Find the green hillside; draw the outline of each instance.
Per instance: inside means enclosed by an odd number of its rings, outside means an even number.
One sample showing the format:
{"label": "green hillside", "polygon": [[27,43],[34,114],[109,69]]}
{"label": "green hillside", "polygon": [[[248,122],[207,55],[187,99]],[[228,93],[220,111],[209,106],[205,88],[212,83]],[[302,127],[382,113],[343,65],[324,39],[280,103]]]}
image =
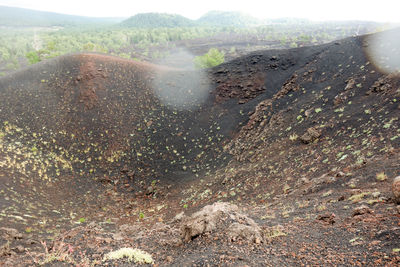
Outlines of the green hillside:
{"label": "green hillside", "polygon": [[178,27],[185,27],[194,26],[195,22],[191,20],[180,15],[175,14],[157,13],[141,13],[136,15],[135,15],[126,20],[120,24],[127,27],[148,28],[167,27],[169,28]]}
{"label": "green hillside", "polygon": [[259,25],[262,23],[258,19],[242,13],[240,12],[234,12],[214,11],[210,11],[197,20],[198,23],[203,25],[222,26],[231,26],[242,27]]}
{"label": "green hillside", "polygon": [[98,18],[68,15],[50,12],[39,11],[21,8],[2,6],[0,6],[0,26],[8,26],[12,27],[19,26],[38,26],[43,27],[56,26],[60,26],[64,27],[92,24],[112,24],[120,22],[123,18]]}

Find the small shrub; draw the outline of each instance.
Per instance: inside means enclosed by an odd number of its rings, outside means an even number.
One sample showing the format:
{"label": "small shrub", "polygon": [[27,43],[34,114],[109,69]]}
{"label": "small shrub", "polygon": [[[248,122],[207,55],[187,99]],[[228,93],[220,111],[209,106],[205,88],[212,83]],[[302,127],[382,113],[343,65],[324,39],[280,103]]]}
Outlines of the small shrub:
{"label": "small shrub", "polygon": [[70,264],[75,266],[76,264],[72,256],[74,251],[73,247],[69,244],[67,244],[62,240],[58,241],[54,241],[52,245],[48,247],[46,243],[47,242],[43,241],[41,243],[45,251],[44,253],[40,253],[37,258],[35,256],[34,261],[37,265],[47,265],[56,262],[61,262],[70,263]]}
{"label": "small shrub", "polygon": [[386,174],[383,172],[378,173],[376,175],[376,179],[379,181],[385,181],[387,178]]}
{"label": "small shrub", "polygon": [[361,193],[353,195],[349,198],[349,200],[355,203],[355,202],[359,202],[360,201],[366,196],[370,195],[372,193],[370,192],[361,192]]}
{"label": "small shrub", "polygon": [[26,57],[28,61],[30,64],[34,64],[39,62],[41,61],[40,58],[39,54],[35,51],[31,51],[26,54]]}
{"label": "small shrub", "polygon": [[207,53],[202,56],[196,56],[194,60],[194,64],[196,68],[201,69],[213,67],[222,64],[224,61],[224,53],[215,48],[211,48]]}
{"label": "small shrub", "polygon": [[272,227],[265,231],[265,236],[267,239],[271,239],[282,236],[286,236],[287,235],[284,231],[283,233],[283,229],[280,228],[282,227],[277,226],[276,227]]}
{"label": "small shrub", "polygon": [[290,141],[296,141],[298,139],[298,135],[296,133],[289,136]]}

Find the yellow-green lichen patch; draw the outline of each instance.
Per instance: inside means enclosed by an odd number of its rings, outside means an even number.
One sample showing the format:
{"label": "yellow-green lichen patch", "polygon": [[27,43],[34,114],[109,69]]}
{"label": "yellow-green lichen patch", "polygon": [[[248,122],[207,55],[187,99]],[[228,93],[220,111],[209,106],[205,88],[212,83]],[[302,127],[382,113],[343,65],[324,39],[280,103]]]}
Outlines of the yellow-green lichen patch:
{"label": "yellow-green lichen patch", "polygon": [[136,249],[124,247],[125,248],[120,248],[119,250],[113,251],[108,253],[104,256],[103,261],[110,260],[121,259],[125,257],[128,258],[128,261],[132,261],[132,260],[136,263],[142,264],[143,263],[150,264],[154,263],[154,261],[149,253],[143,251],[139,249]]}

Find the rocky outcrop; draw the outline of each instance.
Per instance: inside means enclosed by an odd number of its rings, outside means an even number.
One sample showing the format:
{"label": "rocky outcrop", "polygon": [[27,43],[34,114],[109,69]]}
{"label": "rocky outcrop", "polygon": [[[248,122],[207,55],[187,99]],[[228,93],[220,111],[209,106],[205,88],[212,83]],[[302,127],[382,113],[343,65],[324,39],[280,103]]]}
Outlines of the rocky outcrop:
{"label": "rocky outcrop", "polygon": [[250,218],[239,212],[238,206],[227,203],[219,202],[206,206],[199,211],[193,214],[192,216],[183,218],[181,226],[181,237],[187,242],[201,235],[209,233],[213,234],[221,233],[225,236],[229,237],[231,241],[241,239],[256,243],[261,243],[263,239],[261,228]]}

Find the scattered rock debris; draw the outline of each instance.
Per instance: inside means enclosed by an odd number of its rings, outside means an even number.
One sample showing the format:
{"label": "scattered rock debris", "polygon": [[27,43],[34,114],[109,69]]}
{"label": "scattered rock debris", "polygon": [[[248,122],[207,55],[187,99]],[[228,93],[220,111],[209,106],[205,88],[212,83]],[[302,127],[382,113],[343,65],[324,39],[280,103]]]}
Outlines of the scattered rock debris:
{"label": "scattered rock debris", "polygon": [[367,206],[365,205],[361,205],[363,206],[356,207],[353,211],[352,216],[355,217],[353,216],[363,215],[368,213],[372,213],[371,209]]}
{"label": "scattered rock debris", "polygon": [[308,128],[306,132],[300,137],[300,139],[303,143],[308,144],[313,142],[319,138],[322,135],[322,131],[316,126]]}
{"label": "scattered rock debris", "polygon": [[323,214],[317,216],[317,220],[324,222],[328,224],[334,224],[335,222],[335,217],[336,217],[334,213],[328,213],[330,212]]}
{"label": "scattered rock debris", "polygon": [[391,73],[381,77],[376,81],[374,83],[370,88],[370,92],[381,93],[387,93],[391,90],[394,89],[398,89],[400,85],[398,80],[399,80],[400,75],[397,73]]}

